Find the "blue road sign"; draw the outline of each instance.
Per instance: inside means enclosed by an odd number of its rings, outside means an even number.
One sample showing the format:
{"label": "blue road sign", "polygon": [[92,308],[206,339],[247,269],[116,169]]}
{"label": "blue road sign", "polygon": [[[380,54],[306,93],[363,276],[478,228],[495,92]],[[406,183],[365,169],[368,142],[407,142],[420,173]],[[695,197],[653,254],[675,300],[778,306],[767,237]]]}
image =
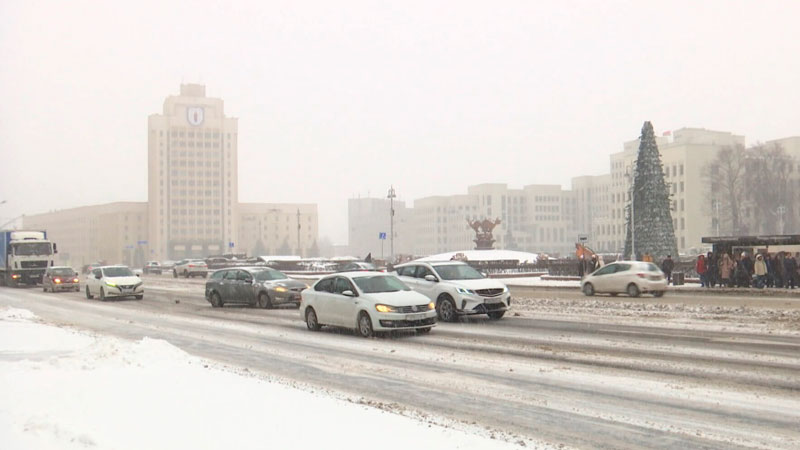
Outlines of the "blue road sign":
{"label": "blue road sign", "polygon": [[147,245],[148,243],[148,241],[146,240],[141,240],[137,241],[137,244],[140,245]]}
{"label": "blue road sign", "polygon": [[387,236],[387,233],[385,232],[379,232],[379,239],[381,240],[385,240]]}
{"label": "blue road sign", "polygon": [[234,246],[234,242],[229,242],[229,248],[233,248]]}

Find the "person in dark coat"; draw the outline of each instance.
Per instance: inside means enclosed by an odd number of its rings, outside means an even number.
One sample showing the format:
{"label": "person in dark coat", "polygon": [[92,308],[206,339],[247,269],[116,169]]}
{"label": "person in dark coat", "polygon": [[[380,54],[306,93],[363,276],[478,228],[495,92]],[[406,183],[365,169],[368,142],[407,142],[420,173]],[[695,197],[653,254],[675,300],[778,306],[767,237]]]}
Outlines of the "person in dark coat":
{"label": "person in dark coat", "polygon": [[770,287],[770,288],[775,286],[775,278],[774,255],[770,255],[768,252],[764,256],[764,261],[766,265],[767,270],[766,283],[766,287]]}
{"label": "person in dark coat", "polygon": [[667,284],[671,283],[671,275],[674,268],[674,262],[671,257],[671,255],[667,255],[667,257],[662,261],[661,268],[665,275],[667,280]]}
{"label": "person in dark coat", "polygon": [[773,263],[775,282],[775,288],[781,288],[785,287],[785,283],[784,270],[785,272],[784,263],[784,259],[783,252],[778,252],[774,257]]}
{"label": "person in dark coat", "polygon": [[788,289],[794,289],[795,287],[796,277],[792,275],[797,271],[797,264],[795,258],[790,254],[785,254],[783,268],[784,266],[784,287]]}
{"label": "person in dark coat", "polygon": [[706,274],[707,285],[711,287],[715,287],[718,282],[719,277],[717,260],[716,259],[716,255],[712,252],[708,252],[706,256],[705,262],[707,267]]}
{"label": "person in dark coat", "polygon": [[578,265],[579,277],[580,275],[581,279],[584,277],[585,273],[586,266],[586,262],[584,257],[582,254],[579,258]]}

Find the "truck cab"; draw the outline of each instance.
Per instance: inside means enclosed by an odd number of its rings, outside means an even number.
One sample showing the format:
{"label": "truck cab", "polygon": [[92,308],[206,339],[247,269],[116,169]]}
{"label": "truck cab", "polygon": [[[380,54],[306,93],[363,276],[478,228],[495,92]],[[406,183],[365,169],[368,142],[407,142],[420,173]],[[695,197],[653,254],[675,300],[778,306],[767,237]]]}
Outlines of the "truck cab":
{"label": "truck cab", "polygon": [[14,286],[20,284],[40,284],[46,269],[54,265],[54,256],[57,252],[56,245],[48,240],[45,231],[30,231],[11,230],[0,232],[0,256],[2,260],[0,264],[0,282],[9,286]]}

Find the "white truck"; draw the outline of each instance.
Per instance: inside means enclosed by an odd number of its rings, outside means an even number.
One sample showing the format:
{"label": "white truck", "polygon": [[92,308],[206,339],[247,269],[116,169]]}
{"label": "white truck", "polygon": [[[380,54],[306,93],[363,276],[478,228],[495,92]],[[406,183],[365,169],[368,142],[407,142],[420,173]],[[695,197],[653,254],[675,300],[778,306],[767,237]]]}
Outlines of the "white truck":
{"label": "white truck", "polygon": [[46,231],[18,230],[5,230],[0,232],[0,283],[9,286],[15,286],[19,284],[38,284],[42,282],[42,278],[47,268],[54,265],[54,256],[57,252],[57,245],[48,240]]}

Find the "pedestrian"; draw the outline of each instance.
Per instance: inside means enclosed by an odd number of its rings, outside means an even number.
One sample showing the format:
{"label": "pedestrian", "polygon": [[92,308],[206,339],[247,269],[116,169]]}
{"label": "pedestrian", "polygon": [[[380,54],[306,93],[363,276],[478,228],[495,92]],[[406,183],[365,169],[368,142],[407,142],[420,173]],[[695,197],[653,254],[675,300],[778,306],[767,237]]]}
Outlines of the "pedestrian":
{"label": "pedestrian", "polygon": [[763,259],[766,267],[767,272],[766,279],[766,287],[773,287],[775,282],[774,275],[774,260],[772,254],[771,256],[768,252],[763,255]]}
{"label": "pedestrian", "polygon": [[719,275],[718,272],[718,263],[716,255],[712,252],[708,252],[706,256],[706,273],[707,283],[710,287],[714,287],[718,282]]}
{"label": "pedestrian", "polygon": [[740,287],[750,287],[752,279],[753,267],[752,269],[753,264],[747,252],[742,252],[736,271],[737,275],[737,285]]}
{"label": "pedestrian", "polygon": [[781,288],[785,287],[785,273],[784,256],[783,252],[778,252],[775,256],[774,262],[775,282],[775,288]]}
{"label": "pedestrian", "polygon": [[730,287],[732,283],[731,282],[731,278],[733,271],[733,262],[730,257],[729,253],[724,253],[721,262],[719,263],[719,267],[721,282],[721,286],[726,287]]}
{"label": "pedestrian", "polygon": [[667,284],[671,284],[671,278],[672,272],[674,268],[674,262],[671,257],[671,255],[667,255],[667,257],[662,261],[661,268],[664,273],[667,280]]}
{"label": "pedestrian", "polygon": [[794,275],[797,269],[797,265],[796,261],[793,256],[789,253],[784,253],[784,287],[788,289],[794,289],[796,285],[796,276]]}
{"label": "pedestrian", "polygon": [[695,269],[699,276],[701,287],[706,287],[706,278],[705,274],[706,272],[705,257],[701,253],[698,257],[696,264]]}
{"label": "pedestrian", "polygon": [[756,260],[754,264],[754,273],[756,277],[755,283],[755,287],[760,289],[766,287],[767,271],[767,266],[761,253],[756,256]]}
{"label": "pedestrian", "polygon": [[583,279],[583,278],[585,274],[585,262],[584,255],[581,254],[579,258],[578,265],[578,269],[580,278]]}

